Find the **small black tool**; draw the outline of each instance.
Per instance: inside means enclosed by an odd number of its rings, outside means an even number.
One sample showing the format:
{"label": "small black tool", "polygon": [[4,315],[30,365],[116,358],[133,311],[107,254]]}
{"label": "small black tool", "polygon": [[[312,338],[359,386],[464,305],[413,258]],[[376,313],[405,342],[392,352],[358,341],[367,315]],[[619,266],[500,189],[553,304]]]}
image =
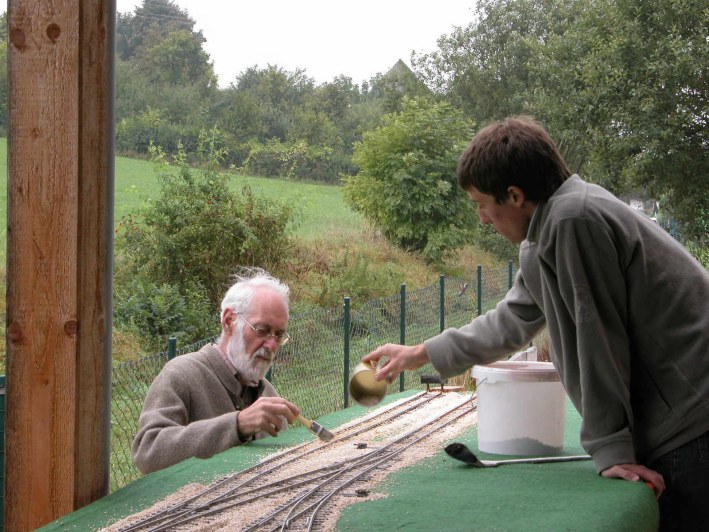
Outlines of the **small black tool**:
{"label": "small black tool", "polygon": [[447,381],[443,379],[438,375],[421,375],[420,380],[421,384],[426,384],[427,388],[426,392],[430,392],[430,384],[440,384],[442,393],[444,390],[444,385]]}

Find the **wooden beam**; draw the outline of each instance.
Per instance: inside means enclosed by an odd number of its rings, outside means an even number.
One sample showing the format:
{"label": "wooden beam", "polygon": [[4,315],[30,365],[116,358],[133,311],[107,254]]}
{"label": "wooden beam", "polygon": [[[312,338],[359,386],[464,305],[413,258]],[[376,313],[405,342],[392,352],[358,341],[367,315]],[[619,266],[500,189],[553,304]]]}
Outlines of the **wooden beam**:
{"label": "wooden beam", "polygon": [[81,508],[109,492],[110,454],[110,434],[112,306],[114,191],[114,102],[113,79],[115,0],[99,2],[83,1],[81,10],[80,53],[80,80],[79,197],[78,314],[80,326],[78,331],[76,415],[76,470],[74,490],[74,508]]}
{"label": "wooden beam", "polygon": [[110,353],[113,159],[112,148],[112,46],[115,3],[99,0],[8,0],[10,107],[8,151],[7,394],[5,527],[9,530],[35,529],[105,494],[108,486],[109,391]]}

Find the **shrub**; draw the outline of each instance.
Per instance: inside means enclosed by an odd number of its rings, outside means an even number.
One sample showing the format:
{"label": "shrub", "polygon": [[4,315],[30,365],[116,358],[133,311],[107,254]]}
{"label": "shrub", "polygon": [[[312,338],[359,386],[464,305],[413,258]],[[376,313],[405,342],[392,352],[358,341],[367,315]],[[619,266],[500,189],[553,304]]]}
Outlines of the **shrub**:
{"label": "shrub", "polygon": [[479,228],[475,241],[475,243],[479,248],[492,254],[498,258],[507,261],[517,261],[519,257],[519,244],[512,243],[497,232],[492,225],[484,225]]}
{"label": "shrub", "polygon": [[445,103],[432,103],[426,100],[412,100],[404,98],[401,113],[386,115],[381,126],[364,134],[363,141],[355,146],[353,161],[360,169],[357,175],[346,177],[345,198],[354,210],[361,212],[389,241],[403,249],[419,251],[429,263],[442,261],[448,253],[471,240],[477,220],[470,202],[458,185],[455,173],[458,158],[472,132],[472,126],[461,113]]}
{"label": "shrub", "polygon": [[348,167],[348,159],[343,160],[343,155],[326,146],[313,146],[302,140],[291,142],[282,142],[277,139],[270,139],[266,143],[252,142],[248,143],[248,155],[240,169],[244,173],[269,177],[280,177],[309,180],[333,183],[338,180],[338,170],[352,167],[350,162]]}
{"label": "shrub", "polygon": [[[137,334],[143,341],[144,350],[159,351],[165,349],[169,338],[173,336],[177,338],[179,344],[190,343],[214,335],[218,331],[219,317],[201,287],[179,287],[166,284],[159,285],[143,277],[134,277],[128,284],[116,290],[113,313],[116,326],[120,329]],[[211,315],[215,318],[210,320],[205,318]]]}
{"label": "shrub", "polygon": [[239,266],[259,266],[269,270],[276,268],[286,255],[290,245],[289,233],[294,227],[293,207],[257,197],[246,187],[239,193],[232,192],[228,185],[229,175],[216,172],[225,151],[211,143],[212,136],[201,136],[198,153],[203,154],[205,165],[195,170],[187,164],[185,151],[180,147],[174,159],[175,165],[168,164],[165,151],[151,145],[151,154],[156,166],[161,187],[160,195],[143,211],[134,216],[126,218],[119,224],[116,246],[135,275],[143,276],[157,286],[167,285],[178,289],[180,294],[185,295],[188,288],[199,287],[213,305],[218,305],[230,281],[230,277]]}
{"label": "shrub", "polygon": [[337,275],[328,275],[322,279],[321,290],[316,303],[322,307],[333,307],[342,303],[342,298],[346,296],[351,298],[358,303],[390,295],[396,292],[403,280],[389,265],[376,264],[368,257],[348,252],[332,266]]}
{"label": "shrub", "polygon": [[134,116],[122,120],[117,124],[116,133],[116,149],[122,152],[148,154],[151,146],[154,143],[159,145],[170,151],[174,151],[177,147],[181,134],[179,128],[165,119],[162,112],[158,109],[149,108]]}

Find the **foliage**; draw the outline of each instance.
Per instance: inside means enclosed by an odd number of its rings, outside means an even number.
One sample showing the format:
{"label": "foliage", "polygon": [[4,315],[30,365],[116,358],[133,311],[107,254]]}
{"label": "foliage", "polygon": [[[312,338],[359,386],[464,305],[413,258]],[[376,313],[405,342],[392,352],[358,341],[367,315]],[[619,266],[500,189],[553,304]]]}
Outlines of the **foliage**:
{"label": "foliage", "polygon": [[224,153],[213,141],[219,134],[210,136],[205,133],[200,140],[199,152],[203,154],[205,166],[196,171],[187,164],[185,151],[180,147],[175,157],[176,166],[169,165],[165,151],[152,145],[151,151],[161,185],[161,194],[137,217],[129,216],[121,222],[117,244],[128,258],[137,275],[142,275],[159,286],[166,284],[180,288],[180,293],[185,294],[187,288],[203,289],[210,303],[217,305],[220,301],[232,275],[238,266],[257,265],[270,270],[278,266],[290,245],[289,233],[293,223],[293,207],[256,197],[247,186],[238,195],[228,188],[228,176],[215,171]]}
{"label": "foliage", "polygon": [[131,278],[116,289],[114,301],[114,322],[117,328],[124,332],[131,332],[143,339],[143,348],[153,352],[163,350],[170,337],[176,337],[179,343],[187,343],[215,335],[218,331],[219,316],[215,314],[213,305],[199,287],[186,286],[182,287],[166,284],[159,284],[139,276]]}
{"label": "foliage", "polygon": [[353,166],[346,161],[339,161],[332,155],[333,150],[327,147],[309,145],[307,141],[281,142],[276,139],[272,139],[264,143],[253,142],[249,144],[248,155],[239,169],[240,172],[253,175],[302,179],[331,183],[336,181],[337,170],[351,170]]}
{"label": "foliage", "polygon": [[[149,116],[156,112],[161,120],[151,139],[172,153],[180,140],[188,157],[194,158],[199,130],[219,127],[229,151],[222,162],[239,167],[258,153],[269,159],[265,175],[290,175],[335,183],[341,173],[354,175],[353,149],[364,133],[377,127],[384,113],[400,112],[404,97],[426,97],[429,90],[461,110],[478,125],[514,114],[531,113],[546,124],[573,170],[619,194],[635,193],[657,197],[687,237],[700,240],[706,232],[701,223],[709,206],[709,177],[705,133],[707,125],[708,6],[700,0],[618,0],[479,0],[473,19],[439,38],[437,51],[412,57],[416,76],[402,61],[358,87],[345,75],[317,87],[303,69],[288,71],[273,65],[247,68],[225,89],[218,88],[202,32],[195,31],[195,21],[171,0],[144,0],[132,13],[118,14],[116,29],[116,113],[119,152],[147,154],[150,141],[146,137]],[[0,96],[7,95],[7,14],[1,15],[0,24]],[[288,164],[274,171],[276,159],[276,138],[279,150],[298,152],[295,174]],[[0,103],[0,133],[8,127],[8,105]]]}
{"label": "foliage", "polygon": [[[147,154],[146,134],[153,125],[154,141],[172,153],[180,140],[188,158],[193,158],[196,134],[201,129],[219,128],[229,149],[222,163],[267,176],[287,176],[334,183],[341,173],[353,173],[356,169],[351,160],[353,143],[361,138],[362,132],[375,125],[386,106],[393,107],[407,91],[412,92],[418,81],[409,70],[407,79],[398,74],[379,78],[368,95],[342,75],[317,88],[302,68],[290,72],[273,64],[261,69],[256,66],[246,68],[226,89],[218,89],[209,57],[203,49],[204,37],[194,30],[194,21],[170,1],[144,0],[134,14],[119,15],[117,21],[117,85],[116,112],[118,136],[117,149],[126,154]],[[159,113],[160,125],[146,124],[146,113]],[[426,90],[419,81],[417,90]]]}
{"label": "foliage", "polygon": [[474,243],[482,250],[489,252],[499,259],[507,261],[511,260],[515,263],[519,257],[519,245],[511,242],[501,235],[490,225],[481,225],[478,232]]}
{"label": "foliage", "polygon": [[180,143],[184,145],[180,128],[166,120],[163,112],[159,109],[148,107],[145,110],[122,120],[116,127],[116,148],[125,152],[148,153],[151,145],[155,144],[163,147],[167,150],[174,152]]}
{"label": "foliage", "polygon": [[651,0],[647,2],[592,0],[483,0],[477,4],[476,19],[466,27],[456,28],[451,35],[439,38],[439,51],[414,58],[415,69],[431,88],[465,110],[478,124],[528,112],[547,125],[573,170],[619,194],[638,193],[666,199],[664,206],[681,225],[683,234],[700,239],[704,230],[701,220],[709,205],[709,177],[706,145],[709,48],[707,24],[709,8],[702,0]]}
{"label": "foliage", "polygon": [[127,13],[117,15],[116,34],[116,50],[120,59],[125,60],[133,59],[143,47],[149,47],[167,38],[173,33],[179,31],[188,31],[193,35],[195,40],[201,44],[207,42],[201,31],[197,32],[193,30],[195,22],[186,11],[182,10],[171,1],[161,0],[143,0],[142,4],[136,8],[133,14]]}
{"label": "foliage", "polygon": [[[396,294],[402,281],[410,290],[435,283],[440,272],[450,276],[470,277],[478,264],[491,269],[500,268],[499,262],[470,246],[463,249],[445,265],[426,265],[417,254],[405,252],[391,246],[375,232],[368,230],[361,216],[347,207],[342,198],[342,187],[299,181],[244,176],[229,179],[230,190],[237,194],[245,184],[258,196],[289,201],[303,208],[303,221],[298,225],[292,249],[283,251],[287,255],[274,273],[288,283],[292,290],[291,314],[301,313],[302,309],[319,308],[320,303],[340,305],[345,294],[352,297],[353,309],[368,301]],[[176,301],[174,285],[145,278],[132,266],[121,241],[125,236],[121,225],[117,240],[114,283],[114,309],[117,315],[113,326],[113,354],[114,364],[164,350],[167,346],[147,336],[148,326],[141,324],[159,314],[146,311],[154,298]],[[149,161],[116,157],[116,220],[126,222],[128,213],[133,213],[142,208],[146,199],[160,196],[160,184]],[[219,324],[214,318],[214,305],[197,311],[201,302],[180,289],[179,294],[187,307],[186,314],[200,314],[202,323],[194,324],[188,320],[173,327],[153,326],[157,329],[172,330],[180,336],[179,346],[191,340],[186,336],[197,324],[208,327]],[[142,294],[131,301],[135,314],[119,307],[134,291]],[[0,139],[0,169],[5,159],[4,139]],[[178,303],[161,303],[158,308],[175,308]],[[0,293],[3,289],[4,269],[0,268]],[[4,345],[0,345],[0,369],[4,360]],[[4,250],[4,235],[0,232],[0,250]],[[0,191],[0,213],[5,208]],[[0,319],[0,335],[6,320]],[[203,141],[207,153],[212,149]],[[4,305],[4,299],[0,305],[0,318]],[[205,338],[209,333],[192,340]],[[139,284],[145,288],[133,288]]]}
{"label": "foliage", "polygon": [[476,5],[476,17],[468,26],[455,28],[451,34],[442,36],[438,41],[439,49],[429,54],[415,55],[412,60],[415,70],[432,90],[447,97],[453,104],[463,109],[478,123],[483,124],[527,111],[529,98],[537,85],[532,69],[537,60],[536,43],[544,43],[550,35],[556,33],[566,14],[562,7],[570,2],[562,0],[479,0]]}
{"label": "foliage", "polygon": [[709,118],[707,113],[709,49],[708,33],[709,7],[699,0],[650,0],[640,3],[628,0],[610,3],[600,1],[580,3],[577,22],[538,48],[541,59],[537,66],[540,82],[537,107],[554,127],[569,132],[573,142],[583,146],[588,155],[585,175],[618,193],[639,189],[656,198],[663,198],[662,208],[681,224],[683,234],[688,237],[701,237],[706,234],[705,214],[709,209],[709,178],[706,140]]}
{"label": "foliage", "polygon": [[395,293],[400,284],[405,281],[401,272],[397,273],[392,265],[374,263],[368,256],[355,253],[346,252],[342,258],[335,261],[333,268],[338,274],[323,276],[320,291],[315,302],[322,308],[334,307],[342,303],[343,297],[349,297],[361,304],[366,301]]}
{"label": "foliage", "polygon": [[309,146],[304,140],[292,144],[284,143],[275,138],[263,143],[253,143],[241,171],[248,174],[265,176],[290,178],[300,174],[299,170],[309,158]]}
{"label": "foliage", "polygon": [[709,247],[705,244],[703,245],[691,242],[686,245],[688,250],[702,265],[705,269],[709,270]]}
{"label": "foliage", "polygon": [[[172,97],[165,89],[188,88],[196,90],[200,98],[191,100],[193,104],[213,95],[217,85],[213,67],[208,54],[204,51],[203,46],[206,41],[201,31],[194,32],[195,22],[188,14],[170,1],[160,0],[143,0],[142,5],[136,8],[134,14],[118,14],[116,30],[117,52],[117,62],[131,64],[130,76],[149,83],[148,90],[160,95],[164,101]],[[119,75],[119,84],[123,81]]]}
{"label": "foliage", "polygon": [[213,111],[214,121],[231,135],[235,149],[229,162],[251,173],[267,176],[288,176],[334,183],[340,172],[352,171],[351,148],[353,140],[361,138],[362,124],[368,123],[369,115],[357,116],[351,107],[362,99],[359,91],[348,78],[339,78],[316,89],[312,80],[299,70],[291,72],[270,65],[264,69],[252,67],[239,75],[234,83],[220,94]]}
{"label": "foliage", "polygon": [[471,134],[471,124],[448,104],[404,98],[401,112],[385,116],[382,125],[373,131],[365,133],[363,141],[355,146],[354,162],[361,168],[357,175],[346,178],[345,198],[352,208],[361,213],[393,243],[405,249],[421,251],[426,259],[432,262],[440,261],[452,250],[470,241],[475,223],[475,214],[464,194],[457,184],[455,169],[458,158]]}
{"label": "foliage", "polygon": [[[270,65],[262,70],[252,66],[238,76],[235,83],[225,92],[227,98],[239,96],[239,100],[248,95],[247,101],[254,103],[257,113],[252,117],[256,120],[249,124],[249,136],[254,136],[263,142],[273,138],[277,138],[282,141],[286,140],[292,114],[295,109],[302,106],[306,97],[314,91],[314,82],[300,69],[290,72],[275,66]],[[238,111],[232,104],[219,112],[228,112]]]}
{"label": "foliage", "polygon": [[164,39],[150,47],[142,48],[137,58],[137,65],[151,82],[160,84],[181,85],[197,84],[202,86],[205,91],[212,87],[216,86],[216,78],[212,65],[209,61],[209,56],[202,48],[202,42],[194,37],[192,33],[186,30],[179,30],[167,35]]}

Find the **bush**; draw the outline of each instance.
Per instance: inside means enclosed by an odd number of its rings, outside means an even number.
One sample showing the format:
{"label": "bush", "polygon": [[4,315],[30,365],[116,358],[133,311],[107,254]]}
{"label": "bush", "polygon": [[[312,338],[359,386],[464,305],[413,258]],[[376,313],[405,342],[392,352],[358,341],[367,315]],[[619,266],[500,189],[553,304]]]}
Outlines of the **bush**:
{"label": "bush", "polygon": [[479,248],[492,254],[496,257],[505,261],[517,261],[519,257],[519,245],[511,242],[502,236],[494,229],[492,225],[484,225],[480,227],[475,240],[475,243]]}
{"label": "bush", "polygon": [[457,183],[455,172],[457,161],[472,133],[472,126],[461,113],[445,103],[433,103],[427,100],[412,100],[404,98],[401,113],[386,115],[381,126],[364,134],[363,141],[355,146],[353,161],[360,169],[358,175],[346,177],[345,198],[355,211],[361,212],[392,243],[404,249],[422,252],[423,257],[430,263],[440,262],[452,251],[471,241],[477,222],[475,213],[468,199]]}
{"label": "bush", "polygon": [[397,275],[389,265],[376,264],[368,257],[347,252],[344,256],[333,265],[333,270],[339,273],[335,276],[330,274],[322,279],[322,288],[316,303],[321,307],[334,307],[342,303],[343,296],[349,297],[358,303],[387,296],[395,293],[404,279]]}
{"label": "bush", "polygon": [[116,149],[121,152],[147,154],[152,144],[156,144],[163,147],[169,151],[174,152],[177,148],[181,133],[177,126],[164,119],[160,110],[149,108],[137,115],[122,120],[117,124],[116,133]]}
{"label": "bush", "polygon": [[[134,333],[143,339],[143,349],[150,351],[164,350],[169,338],[173,336],[177,338],[180,345],[197,341],[215,335],[218,331],[219,317],[201,287],[179,287],[166,284],[159,285],[142,277],[134,277],[128,284],[116,290],[113,313],[115,324],[119,329]],[[213,319],[205,319],[211,315]]]}
{"label": "bush", "polygon": [[313,146],[302,140],[289,143],[282,142],[277,139],[271,139],[264,144],[255,142],[249,144],[247,157],[244,161],[240,171],[252,175],[310,180],[329,183],[334,183],[338,181],[338,172],[351,169],[351,161],[341,153],[324,146]]}
{"label": "bush", "polygon": [[239,195],[228,187],[228,175],[216,171],[225,151],[210,141],[217,136],[202,134],[198,153],[203,154],[204,166],[196,170],[187,165],[185,151],[180,147],[175,158],[175,165],[169,165],[164,150],[151,145],[151,152],[161,186],[160,195],[144,211],[123,220],[119,226],[116,245],[131,272],[159,286],[167,285],[175,288],[185,297],[189,288],[201,288],[211,304],[218,305],[230,281],[231,276],[239,266],[259,266],[269,270],[275,269],[287,254],[290,244],[289,232],[294,228],[293,207],[257,197],[246,186]]}

